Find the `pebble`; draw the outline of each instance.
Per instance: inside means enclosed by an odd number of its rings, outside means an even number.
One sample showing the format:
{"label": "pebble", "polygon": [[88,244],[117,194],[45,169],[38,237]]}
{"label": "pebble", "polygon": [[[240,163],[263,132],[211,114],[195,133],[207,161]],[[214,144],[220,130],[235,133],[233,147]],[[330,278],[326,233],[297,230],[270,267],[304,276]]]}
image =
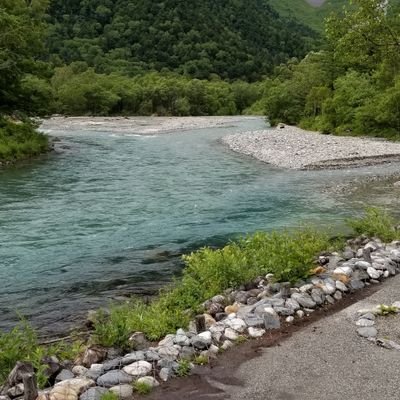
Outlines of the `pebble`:
{"label": "pebble", "polygon": [[303,318],[305,314],[303,310],[299,310],[295,312],[297,313],[296,314],[298,318]]}
{"label": "pebble", "polygon": [[263,336],[266,332],[266,330],[265,329],[250,327],[248,329],[248,333],[251,338],[258,338]]}
{"label": "pebble", "polygon": [[367,327],[374,326],[375,322],[375,321],[370,319],[360,318],[361,319],[357,320],[356,325],[362,327]]}
{"label": "pebble", "polygon": [[233,341],[237,340],[238,336],[239,336],[238,333],[231,328],[226,328],[224,332],[224,337],[229,340]]}
{"label": "pebble", "polygon": [[372,327],[361,327],[357,329],[357,333],[362,337],[367,338],[374,338],[377,336],[377,332],[376,328],[371,326]]}
{"label": "pebble", "polygon": [[334,294],[334,296],[333,296],[335,300],[339,300],[338,301],[342,299],[342,293],[340,291],[336,291]]}
{"label": "pebble", "polygon": [[289,316],[286,318],[286,322],[288,323],[292,323],[294,321],[294,317],[293,316]]}
{"label": "pebble", "polygon": [[338,281],[335,282],[336,289],[337,289],[343,292],[347,292],[348,290],[347,286],[342,282],[338,280]]}

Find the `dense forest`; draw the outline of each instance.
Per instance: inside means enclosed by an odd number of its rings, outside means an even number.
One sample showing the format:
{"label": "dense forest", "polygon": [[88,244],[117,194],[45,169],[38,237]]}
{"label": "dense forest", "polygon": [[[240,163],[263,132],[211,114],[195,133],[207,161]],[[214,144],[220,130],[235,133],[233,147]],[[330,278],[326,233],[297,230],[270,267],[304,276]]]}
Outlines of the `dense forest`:
{"label": "dense forest", "polygon": [[136,0],[77,0],[71,1],[51,0],[48,19],[50,26],[48,40],[48,48],[51,60],[56,64],[69,64],[75,61],[83,61],[100,73],[120,72],[130,76],[147,71],[172,71],[199,79],[208,79],[214,75],[224,79],[239,79],[249,81],[255,81],[271,71],[273,66],[285,61],[290,57],[302,57],[312,48],[317,35],[313,30],[291,19],[281,16],[264,0],[213,0],[193,1],[167,0],[160,1]]}
{"label": "dense forest", "polygon": [[326,20],[326,43],[322,51],[309,53],[302,61],[294,59],[276,69],[273,77],[268,78],[264,83],[263,95],[256,108],[262,109],[272,122],[283,121],[292,124],[298,124],[303,127],[328,133],[363,135],[367,134],[399,139],[400,135],[400,7],[398,2],[384,2],[377,0],[354,0],[351,8],[342,16],[332,16]]}

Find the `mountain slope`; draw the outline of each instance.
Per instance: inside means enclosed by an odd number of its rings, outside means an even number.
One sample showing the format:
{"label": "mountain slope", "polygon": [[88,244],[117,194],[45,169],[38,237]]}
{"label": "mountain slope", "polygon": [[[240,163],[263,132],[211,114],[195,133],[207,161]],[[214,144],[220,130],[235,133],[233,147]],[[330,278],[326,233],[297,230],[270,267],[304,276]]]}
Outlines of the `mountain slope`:
{"label": "mountain slope", "polygon": [[84,61],[101,72],[121,71],[132,74],[145,70],[171,70],[198,78],[209,78],[214,73],[225,79],[241,79],[254,80],[271,71],[272,67],[292,56],[301,57],[312,47],[317,35],[312,29],[279,14],[264,0],[213,0],[193,1],[169,0],[160,1],[138,0],[73,0],[66,2],[62,0],[51,0],[49,21],[52,25],[48,42],[53,59],[68,63],[75,61]]}
{"label": "mountain slope", "polygon": [[322,31],[323,27],[324,19],[326,17],[333,11],[340,11],[344,5],[349,5],[349,0],[271,0],[267,0],[270,4],[280,15],[296,19],[318,31]]}

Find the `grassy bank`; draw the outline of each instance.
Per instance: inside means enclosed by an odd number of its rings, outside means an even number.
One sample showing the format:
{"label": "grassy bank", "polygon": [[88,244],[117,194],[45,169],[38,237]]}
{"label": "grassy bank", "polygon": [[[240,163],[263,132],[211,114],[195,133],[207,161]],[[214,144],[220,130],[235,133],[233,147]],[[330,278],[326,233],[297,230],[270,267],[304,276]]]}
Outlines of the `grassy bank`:
{"label": "grassy bank", "polygon": [[[273,273],[278,281],[288,281],[292,282],[308,277],[315,265],[314,261],[321,251],[340,249],[344,244],[344,240],[336,239],[332,241],[327,234],[309,229],[305,229],[294,232],[257,233],[226,245],[223,249],[213,250],[207,247],[184,257],[186,265],[182,277],[160,292],[159,297],[149,305],[140,300],[133,300],[121,305],[115,305],[107,312],[99,310],[91,341],[106,346],[128,347],[128,338],[134,332],[139,331],[144,332],[149,339],[155,340],[174,332],[177,328],[186,327],[195,314],[202,312],[202,303],[215,295],[223,293],[227,288],[237,288],[266,273]],[[18,360],[30,360],[37,369],[39,385],[44,386],[46,382],[45,372],[41,360],[46,355],[56,355],[61,359],[73,359],[79,350],[82,343],[77,342],[72,345],[61,343],[56,346],[39,346],[36,332],[23,322],[11,332],[0,334],[0,385]],[[364,234],[370,237],[379,237],[387,242],[400,238],[400,232],[394,229],[395,220],[386,213],[370,207],[362,218],[347,221],[357,234]]]}
{"label": "grassy bank", "polygon": [[47,151],[49,147],[48,138],[44,135],[35,130],[35,126],[30,122],[14,122],[5,117],[0,116],[0,163],[11,163],[22,159],[26,159],[43,153]]}

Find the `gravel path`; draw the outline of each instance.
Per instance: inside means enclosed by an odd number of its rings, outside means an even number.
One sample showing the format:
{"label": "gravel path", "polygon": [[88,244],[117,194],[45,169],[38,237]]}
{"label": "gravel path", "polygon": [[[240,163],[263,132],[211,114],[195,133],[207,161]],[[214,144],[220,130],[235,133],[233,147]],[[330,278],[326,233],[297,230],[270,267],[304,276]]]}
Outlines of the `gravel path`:
{"label": "gravel path", "polygon": [[325,135],[314,132],[309,132],[293,126],[286,126],[281,129],[277,128],[263,131],[251,132],[226,136],[222,140],[232,151],[251,156],[257,159],[281,168],[300,169],[328,169],[363,166],[378,164],[394,161],[400,161],[400,144],[383,140],[366,138]]}

